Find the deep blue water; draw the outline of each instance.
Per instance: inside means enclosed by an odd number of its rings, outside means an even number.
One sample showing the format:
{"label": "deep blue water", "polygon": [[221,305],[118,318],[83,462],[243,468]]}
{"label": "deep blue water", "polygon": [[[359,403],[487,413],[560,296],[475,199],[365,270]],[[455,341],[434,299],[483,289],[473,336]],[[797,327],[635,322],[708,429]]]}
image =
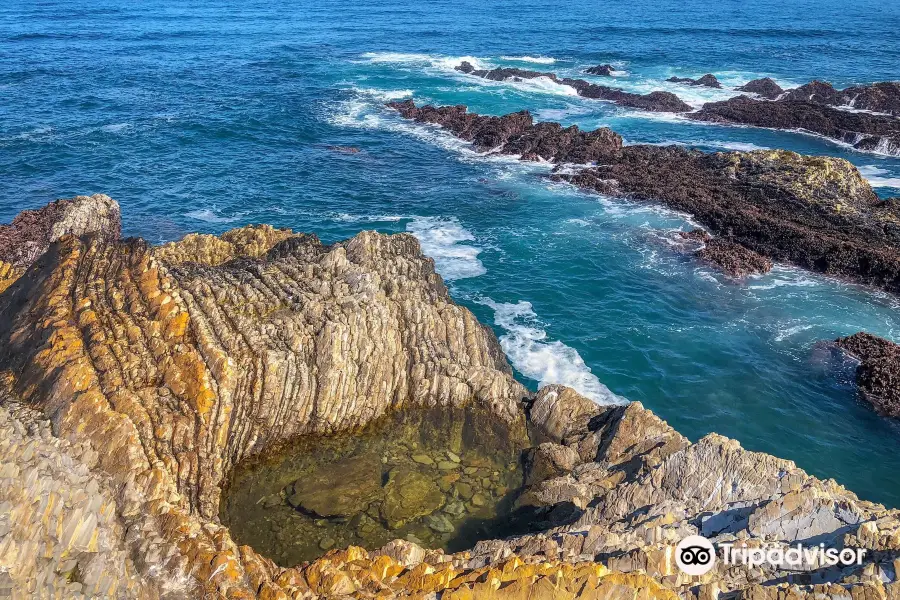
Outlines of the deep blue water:
{"label": "deep blue water", "polygon": [[[858,400],[845,369],[837,369],[817,342],[864,329],[900,341],[899,299],[785,267],[737,284],[673,251],[667,239],[690,225],[683,216],[648,206],[583,194],[542,180],[543,167],[482,157],[438,131],[402,122],[380,105],[391,97],[467,105],[493,115],[528,108],[539,118],[589,127],[610,125],[631,142],[684,143],[710,150],[776,148],[844,157],[860,167],[882,196],[900,195],[900,159],[856,152],[803,134],[707,125],[643,114],[576,97],[553,85],[495,83],[467,78],[451,70],[463,56],[485,65],[507,64],[577,74],[584,66],[610,61],[622,71],[617,85],[634,90],[671,89],[693,104],[734,94],[730,88],[765,74],[788,86],[821,77],[840,85],[898,78],[900,9],[898,2],[684,0],[674,1],[440,3],[242,2],[239,7],[218,2],[13,2],[0,5],[0,220],[56,198],[103,191],[121,202],[126,233],[164,242],[191,231],[218,232],[253,221],[318,233],[326,241],[340,240],[364,229],[414,232],[450,283],[454,297],[494,326],[521,378],[534,388],[542,380],[568,383],[603,402],[613,394],[644,403],[694,440],[711,431],[737,438],[746,447],[789,458],[816,475],[833,477],[864,497],[900,507],[900,426],[876,416]],[[715,72],[727,89],[707,92],[663,83],[670,75],[697,76]],[[328,145],[357,146],[359,154],[334,153]]]}

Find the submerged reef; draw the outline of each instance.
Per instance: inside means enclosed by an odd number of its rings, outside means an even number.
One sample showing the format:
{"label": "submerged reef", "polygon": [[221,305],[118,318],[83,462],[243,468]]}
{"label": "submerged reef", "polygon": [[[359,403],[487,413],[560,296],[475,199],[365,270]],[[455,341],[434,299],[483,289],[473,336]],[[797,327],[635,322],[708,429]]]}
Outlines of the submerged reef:
{"label": "submerged reef", "polygon": [[[329,246],[314,236],[260,225],[153,246],[139,239],[112,239],[102,224],[98,230],[60,236],[0,293],[0,544],[0,574],[13,583],[13,598],[336,598],[673,599],[896,598],[900,546],[900,512],[858,498],[835,482],[810,476],[789,461],[744,449],[735,441],[712,433],[693,444],[639,403],[602,407],[564,386],[548,386],[533,394],[516,381],[492,331],[455,303],[414,237],[366,232]],[[698,532],[718,543],[785,546],[808,541],[867,551],[862,565],[842,568],[816,564],[800,571],[776,564],[758,568],[718,564],[705,576],[687,576],[676,567],[673,544]],[[277,514],[300,523],[283,529],[254,527]],[[489,495],[509,503],[495,510]],[[471,532],[456,548],[450,539]]]}
{"label": "submerged reef", "polygon": [[[782,150],[707,153],[675,146],[623,145],[621,136],[606,127],[585,133],[576,126],[566,127],[550,122],[535,123],[527,110],[499,117],[470,114],[465,106],[417,107],[412,100],[388,104],[405,118],[439,125],[480,150],[520,156],[524,159],[584,165],[555,172],[552,178],[607,195],[653,201],[690,214],[720,239],[701,256],[735,275],[768,270],[767,260],[782,261],[825,274],[837,276],[900,293],[900,204],[895,200],[881,201],[855,167],[844,159],[805,156]],[[722,241],[742,246],[742,252]]]}

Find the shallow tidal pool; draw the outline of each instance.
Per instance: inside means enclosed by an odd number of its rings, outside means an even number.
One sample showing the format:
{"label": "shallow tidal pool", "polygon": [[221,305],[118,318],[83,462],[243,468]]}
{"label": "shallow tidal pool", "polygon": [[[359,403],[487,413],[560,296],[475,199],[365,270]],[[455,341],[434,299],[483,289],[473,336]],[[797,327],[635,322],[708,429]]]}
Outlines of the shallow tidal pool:
{"label": "shallow tidal pool", "polygon": [[496,537],[505,533],[515,497],[523,482],[520,453],[528,444],[527,436],[512,431],[499,419],[477,409],[440,409],[406,411],[382,418],[361,431],[333,436],[306,437],[273,454],[237,465],[223,492],[219,516],[239,544],[246,544],[285,567],[318,558],[329,549],[357,545],[372,549],[401,537],[428,547],[456,551],[472,547],[478,540]]}

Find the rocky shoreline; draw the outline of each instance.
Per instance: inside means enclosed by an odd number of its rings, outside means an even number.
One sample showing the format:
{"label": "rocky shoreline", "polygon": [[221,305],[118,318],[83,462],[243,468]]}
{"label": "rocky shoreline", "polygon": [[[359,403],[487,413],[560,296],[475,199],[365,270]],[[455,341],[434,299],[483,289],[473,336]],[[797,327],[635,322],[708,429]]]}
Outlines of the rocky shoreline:
{"label": "rocky shoreline", "polygon": [[766,271],[773,260],[790,263],[813,271],[838,276],[895,293],[900,292],[900,200],[880,201],[866,181],[850,163],[841,159],[803,156],[785,151],[726,152],[709,154],[676,146],[624,145],[620,136],[606,127],[590,132],[546,122],[535,123],[527,110],[495,118],[469,113],[465,106],[417,107],[412,100],[387,104],[407,119],[439,125],[480,150],[520,156],[524,160],[585,165],[573,172],[555,172],[551,178],[607,195],[657,202],[692,215],[721,240],[701,255],[733,275]]}
{"label": "rocky shoreline", "polygon": [[[808,132],[848,145],[858,150],[897,156],[900,150],[900,82],[884,82],[838,90],[828,83],[817,81],[786,91],[770,78],[754,80],[735,89],[755,94],[760,97],[739,96],[720,102],[708,102],[697,111],[670,92],[656,91],[643,95],[595,84],[581,79],[563,78],[551,73],[514,68],[476,69],[464,60],[456,69],[463,73],[495,81],[532,79],[540,77],[574,88],[580,96],[612,102],[621,106],[647,111],[680,113],[693,120],[714,123],[739,125]],[[707,74],[697,79],[672,77],[666,81],[686,85],[721,89],[722,85],[713,74]],[[612,71],[611,65],[599,65],[585,70],[590,75],[609,76]]]}
{"label": "rocky shoreline", "polygon": [[[737,442],[712,433],[693,444],[639,404],[602,407],[563,386],[548,386],[533,394],[517,383],[492,331],[450,300],[442,281],[411,235],[366,233],[327,247],[314,236],[263,226],[243,227],[218,236],[194,235],[155,248],[138,239],[119,240],[107,221],[94,230],[52,240],[0,296],[0,505],[12,508],[0,518],[0,571],[15,585],[13,597],[105,597],[162,600],[181,598],[343,598],[666,599],[899,598],[900,512],[860,499],[836,483],[811,477],[791,462],[741,448]],[[396,539],[379,548],[334,548],[315,561],[281,567],[249,546],[239,546],[218,517],[223,484],[235,468],[311,436],[351,435],[383,416],[466,408],[488,411],[515,438],[528,428],[533,436],[521,459],[524,473],[515,504],[532,531],[501,539],[482,539],[470,549],[452,554]],[[844,568],[815,565],[801,571],[775,564],[760,569],[720,565],[701,577],[687,576],[675,566],[673,544],[698,532],[718,543],[787,545],[808,540],[866,551],[863,565]],[[413,461],[423,466],[415,485],[431,489],[421,478],[466,468],[492,489],[495,481],[464,455],[457,464],[451,450],[427,452]],[[286,481],[298,507],[331,514],[334,505]],[[376,495],[403,488],[397,473],[368,485]],[[454,497],[467,498],[457,479],[446,488]],[[86,202],[110,207],[112,200],[96,195]]]}

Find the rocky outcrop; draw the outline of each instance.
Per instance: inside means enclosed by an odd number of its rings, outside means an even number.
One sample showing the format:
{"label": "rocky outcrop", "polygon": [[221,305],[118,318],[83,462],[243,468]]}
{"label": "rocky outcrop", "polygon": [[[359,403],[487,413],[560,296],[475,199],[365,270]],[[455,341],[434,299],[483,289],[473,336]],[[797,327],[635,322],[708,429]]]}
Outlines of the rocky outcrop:
{"label": "rocky outcrop", "polygon": [[857,384],[864,399],[868,401],[878,413],[889,417],[900,418],[900,345],[868,333],[861,332],[835,341],[836,345],[860,361],[856,374]]}
{"label": "rocky outcrop", "polygon": [[766,77],[751,81],[739,87],[735,88],[736,90],[755,94],[763,98],[771,100],[776,99],[784,93],[783,88],[770,78]]}
{"label": "rocky outcrop", "polygon": [[844,107],[891,115],[900,116],[900,82],[882,82],[866,85],[849,87],[843,90],[837,90],[829,83],[821,81],[815,81],[788,91],[785,95],[785,99],[838,107]]}
{"label": "rocky outcrop", "polygon": [[771,270],[773,264],[771,260],[737,243],[724,239],[711,237],[708,232],[700,229],[695,229],[681,234],[686,239],[696,240],[703,243],[703,247],[696,251],[696,256],[701,260],[715,266],[730,276],[740,278],[755,274],[764,274]]}
{"label": "rocky outcrop", "polygon": [[608,64],[599,65],[587,68],[584,72],[587,74],[601,76],[611,76],[615,69],[612,65]]}
{"label": "rocky outcrop", "polygon": [[[314,236],[259,226],[152,247],[141,240],[110,240],[97,235],[62,236],[0,298],[0,574],[13,585],[14,597],[225,598],[528,598],[660,598],[796,598],[895,597],[900,528],[897,512],[861,500],[835,482],[812,478],[789,461],[745,450],[735,441],[712,434],[693,444],[639,403],[602,407],[563,386],[546,386],[534,395],[516,383],[491,331],[450,300],[442,281],[411,235],[366,233],[327,247]],[[514,519],[526,529],[511,537],[481,541],[469,550],[450,554],[398,539],[379,549],[338,548],[311,562],[283,568],[233,539],[216,512],[224,477],[238,464],[308,436],[353,432],[385,415],[432,407],[480,407],[523,436],[526,421],[537,439],[524,456],[527,471]],[[424,469],[391,470],[385,482],[371,476],[376,461],[340,464],[333,472],[347,476],[293,482],[291,502],[315,515],[345,516],[376,495],[386,495],[380,510],[399,523],[445,502]],[[776,564],[758,568],[719,565],[701,578],[690,578],[675,567],[673,547],[684,536],[700,533],[719,543],[788,545],[799,541],[866,550],[864,564],[843,570],[815,564],[800,572]],[[728,159],[734,178],[758,168],[757,181],[790,188],[763,154]],[[830,182],[846,195],[850,181]],[[795,185],[810,187],[808,172]],[[448,469],[462,469],[449,455]]]}
{"label": "rocky outcrop", "polygon": [[683,84],[693,86],[699,86],[719,89],[723,88],[721,84],[713,74],[706,74],[697,79],[674,77],[676,76],[671,77],[666,80],[668,82]]}
{"label": "rocky outcrop", "polygon": [[785,97],[775,101],[762,101],[742,96],[720,102],[707,103],[699,110],[688,115],[689,119],[715,123],[748,125],[767,128],[806,131],[847,144],[859,150],[872,151],[892,155],[900,154],[900,119],[890,116],[846,111],[819,103]]}
{"label": "rocky outcrop", "polygon": [[690,106],[682,101],[675,95],[669,92],[655,91],[644,95],[631,93],[605,86],[597,85],[581,79],[567,78],[560,78],[555,73],[526,70],[515,68],[497,68],[489,70],[476,70],[468,61],[463,61],[455,70],[474,76],[495,81],[518,81],[543,77],[556,83],[574,88],[579,95],[588,98],[609,101],[621,106],[656,112],[686,112],[691,110]]}
{"label": "rocky outcrop", "polygon": [[118,239],[121,233],[121,223],[119,205],[108,196],[94,195],[56,201],[36,210],[26,210],[19,213],[10,225],[0,225],[0,293],[8,287],[41,255],[47,250],[50,244],[67,234],[80,235],[94,233],[108,239]]}
{"label": "rocky outcrop", "polygon": [[494,118],[468,113],[465,107],[416,107],[412,101],[390,104],[407,118],[440,125],[463,139],[473,141],[479,149],[520,156],[524,159],[576,163],[599,163],[573,172],[562,170],[551,177],[608,195],[658,202],[690,214],[718,237],[703,257],[735,274],[766,271],[773,260],[791,263],[818,272],[839,276],[900,293],[900,206],[895,202],[881,202],[853,165],[843,159],[804,156],[785,151],[706,153],[674,146],[622,145],[620,137],[607,128],[586,132],[549,123],[534,124],[527,111]]}

